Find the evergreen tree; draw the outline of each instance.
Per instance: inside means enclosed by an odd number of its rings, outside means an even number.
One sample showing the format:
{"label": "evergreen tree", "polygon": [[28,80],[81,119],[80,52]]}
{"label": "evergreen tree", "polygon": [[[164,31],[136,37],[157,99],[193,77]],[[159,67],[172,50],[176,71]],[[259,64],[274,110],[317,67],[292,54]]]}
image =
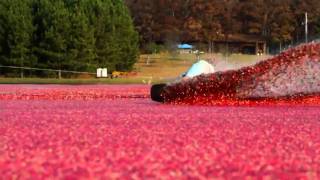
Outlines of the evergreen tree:
{"label": "evergreen tree", "polygon": [[[127,8],[122,0],[4,0],[0,2],[0,63],[4,65],[29,66],[43,68],[79,71],[94,71],[98,67],[107,67],[111,71],[116,69],[121,70],[130,70],[137,59],[138,53],[138,35],[134,28],[132,20]],[[49,73],[43,72],[37,74],[42,75]]]}
{"label": "evergreen tree", "polygon": [[33,5],[34,13],[34,23],[35,27],[37,27],[33,37],[33,46],[34,53],[38,59],[38,67],[54,69],[68,69],[67,67],[69,59],[66,56],[68,51],[67,44],[70,32],[71,27],[69,17],[70,15],[64,4],[63,0],[57,0],[53,1],[49,0],[43,0],[39,1],[34,1]]}
{"label": "evergreen tree", "polygon": [[115,70],[116,56],[116,47],[114,41],[115,37],[111,34],[113,31],[114,26],[113,24],[111,10],[112,12],[112,4],[110,0],[86,0],[83,5],[85,14],[88,18],[88,23],[92,29],[92,33],[94,37],[93,46],[93,51],[94,57],[93,62],[98,66],[103,67],[107,67],[111,70]]}
{"label": "evergreen tree", "polygon": [[[32,35],[34,28],[32,24],[32,17],[30,4],[30,0],[3,0],[0,4],[0,11],[1,9],[0,18],[0,35],[1,49],[0,60],[1,64],[7,65],[22,66],[29,66],[35,63],[31,55],[31,41]],[[21,71],[21,76],[23,76],[23,71]]]}
{"label": "evergreen tree", "polygon": [[5,60],[4,57],[5,59],[4,53],[7,52],[8,48],[6,45],[7,33],[5,32],[7,32],[6,28],[7,24],[7,18],[6,20],[7,14],[7,6],[6,1],[0,1],[0,65],[3,65]]}
{"label": "evergreen tree", "polygon": [[69,37],[67,37],[67,46],[68,52],[67,57],[71,63],[67,64],[75,70],[82,71],[92,71],[97,68],[97,64],[94,62],[95,58],[94,46],[95,42],[94,31],[94,27],[89,24],[89,18],[87,13],[86,15],[86,7],[84,2],[78,1],[72,4],[69,4],[69,9],[70,17],[69,15],[70,23],[70,27]]}
{"label": "evergreen tree", "polygon": [[113,6],[114,14],[113,12],[114,20],[114,25],[112,34],[114,34],[114,41],[116,44],[116,52],[117,50],[116,57],[117,55],[116,64],[116,69],[121,70],[131,70],[138,57],[138,35],[134,29],[133,23],[126,7],[122,0],[113,0],[114,8]]}
{"label": "evergreen tree", "polygon": [[133,66],[137,59],[138,51],[138,35],[135,30],[130,16],[127,8],[122,0],[93,0],[86,2],[87,12],[91,26],[96,27],[94,28],[95,46],[95,62],[100,66],[108,67],[111,70],[130,70]]}

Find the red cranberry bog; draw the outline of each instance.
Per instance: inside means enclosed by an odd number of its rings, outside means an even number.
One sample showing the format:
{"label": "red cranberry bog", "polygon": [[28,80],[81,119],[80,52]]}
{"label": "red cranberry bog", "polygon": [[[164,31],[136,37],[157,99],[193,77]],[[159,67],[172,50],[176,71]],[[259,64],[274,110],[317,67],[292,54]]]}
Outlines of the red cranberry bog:
{"label": "red cranberry bog", "polygon": [[314,43],[300,46],[285,52],[274,58],[250,67],[232,71],[222,72],[207,76],[201,76],[186,82],[169,86],[164,95],[167,103],[158,103],[150,100],[149,92],[150,86],[142,85],[84,85],[80,86],[58,85],[0,85],[0,179],[96,179],[185,179],[189,178],[202,179],[212,178],[233,179],[264,179],[320,179],[320,132],[319,59],[320,45]]}

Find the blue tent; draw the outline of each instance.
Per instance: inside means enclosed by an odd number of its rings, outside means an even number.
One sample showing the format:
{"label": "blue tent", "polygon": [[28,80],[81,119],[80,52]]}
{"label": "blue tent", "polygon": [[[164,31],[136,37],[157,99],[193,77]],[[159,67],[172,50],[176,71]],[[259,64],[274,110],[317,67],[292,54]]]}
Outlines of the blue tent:
{"label": "blue tent", "polygon": [[178,49],[191,49],[194,47],[192,45],[186,44],[179,44],[178,47]]}

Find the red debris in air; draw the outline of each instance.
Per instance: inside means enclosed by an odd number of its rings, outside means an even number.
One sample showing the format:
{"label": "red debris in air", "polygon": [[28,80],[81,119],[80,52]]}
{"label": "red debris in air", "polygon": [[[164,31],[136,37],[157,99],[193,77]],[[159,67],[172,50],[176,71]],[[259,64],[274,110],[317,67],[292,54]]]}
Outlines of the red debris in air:
{"label": "red debris in air", "polygon": [[293,103],[304,104],[316,104],[319,102],[320,86],[320,43],[310,43],[287,50],[277,56],[259,63],[253,66],[247,67],[237,70],[232,70],[224,72],[219,72],[208,75],[202,75],[185,82],[171,85],[167,87],[163,95],[167,102],[181,104],[231,104],[239,105],[244,104],[289,104]]}

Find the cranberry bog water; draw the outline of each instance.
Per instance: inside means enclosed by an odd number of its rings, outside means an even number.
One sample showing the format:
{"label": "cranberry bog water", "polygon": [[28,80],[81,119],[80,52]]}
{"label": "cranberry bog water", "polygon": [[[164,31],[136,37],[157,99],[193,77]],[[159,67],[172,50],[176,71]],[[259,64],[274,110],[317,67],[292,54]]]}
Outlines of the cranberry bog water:
{"label": "cranberry bog water", "polygon": [[[164,104],[151,101],[149,95],[150,86],[146,85],[0,85],[0,179],[209,179],[320,179],[320,99],[317,89],[319,82],[314,73],[318,73],[319,51],[317,43],[311,46],[300,46],[277,57],[279,61],[273,59],[259,65],[236,71],[230,71],[210,76],[201,76],[182,85],[172,86],[169,90],[176,93],[166,95],[170,101]],[[195,90],[187,90],[187,96],[183,97],[180,92],[190,88],[190,84],[194,84]],[[208,86],[216,87],[218,91],[208,91]],[[303,71],[296,70],[302,66]],[[216,81],[217,76],[222,81]]]}

